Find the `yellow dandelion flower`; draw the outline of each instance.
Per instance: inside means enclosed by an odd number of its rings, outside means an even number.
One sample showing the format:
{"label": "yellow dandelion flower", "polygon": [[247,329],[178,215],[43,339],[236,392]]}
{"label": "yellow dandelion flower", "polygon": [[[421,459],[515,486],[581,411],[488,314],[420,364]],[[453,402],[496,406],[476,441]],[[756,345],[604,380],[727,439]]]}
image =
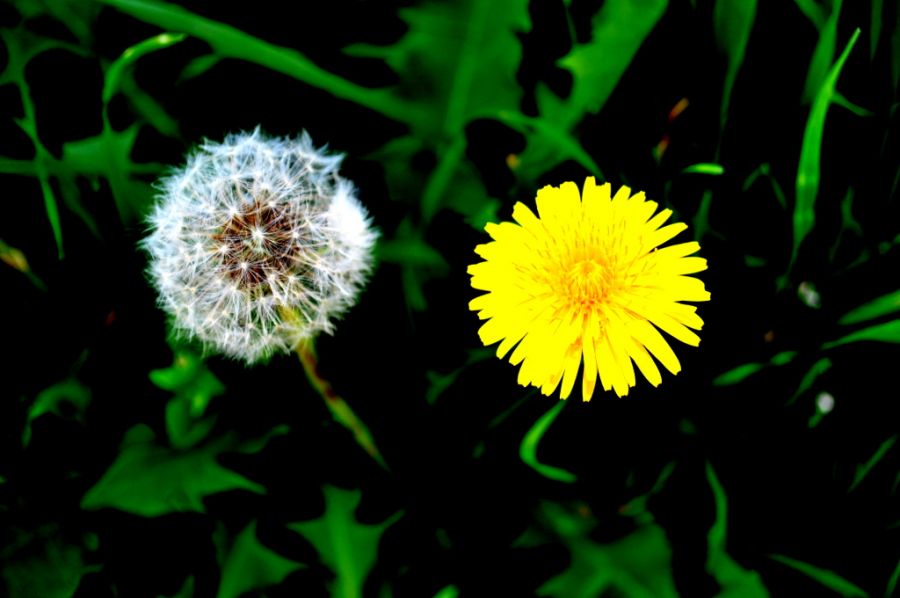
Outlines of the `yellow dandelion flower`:
{"label": "yellow dandelion flower", "polygon": [[688,227],[685,223],[663,225],[673,212],[667,209],[655,214],[658,204],[623,186],[612,197],[609,183],[597,187],[593,177],[587,179],[582,194],[573,182],[539,190],[536,201],[539,217],[521,202],[513,206],[513,221],[485,226],[493,241],[477,246],[475,252],[486,261],[469,266],[472,288],[488,292],[472,300],[468,306],[487,322],[478,331],[484,345],[501,342],[496,353],[501,359],[515,346],[509,359],[514,366],[520,364],[519,384],[537,386],[548,396],[562,383],[561,398],[569,397],[583,361],[582,394],[585,402],[591,399],[598,374],[604,390],[614,389],[618,396],[624,396],[637,381],[632,361],[648,381],[656,387],[663,379],[651,355],[673,374],[680,372],[680,363],[659,329],[687,344],[697,347],[700,339],[692,330],[701,330],[703,323],[694,306],[681,302],[710,300],[702,280],[687,275],[706,270],[706,260],[692,255],[699,250],[699,243],[690,242],[658,248]]}

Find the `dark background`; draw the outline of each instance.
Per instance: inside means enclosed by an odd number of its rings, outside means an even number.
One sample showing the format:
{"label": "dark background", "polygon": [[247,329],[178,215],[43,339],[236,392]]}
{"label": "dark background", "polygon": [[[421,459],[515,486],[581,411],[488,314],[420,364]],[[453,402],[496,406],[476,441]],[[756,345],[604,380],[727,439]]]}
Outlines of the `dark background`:
{"label": "dark background", "polygon": [[[700,348],[675,347],[684,371],[656,388],[640,381],[625,400],[600,392],[589,404],[572,399],[541,441],[540,459],[578,475],[574,485],[546,479],[519,460],[522,436],[554,402],[515,384],[517,369],[492,357],[466,362],[479,345],[466,268],[486,236],[453,210],[442,210],[420,233],[450,266],[425,279],[426,310],[411,309],[398,263],[382,263],[335,335],[318,340],[322,371],[371,429],[392,471],[379,470],[330,416],[290,355],[253,368],[210,354],[204,363],[226,388],[206,409],[217,417],[211,436],[258,438],[284,423],[290,428],[254,454],[227,453],[219,462],[267,488],[265,496],[235,489],[204,498],[205,513],[169,513],[153,519],[115,509],[82,510],[81,499],[114,462],[127,429],[145,423],[165,445],[168,392],[154,385],[147,372],[172,365],[165,318],[145,277],[146,256],[136,248],[146,229],[139,219],[122,224],[108,182],[77,179],[82,204],[96,222],[97,236],[70,210],[60,209],[67,254],[60,261],[35,177],[3,175],[0,240],[22,251],[45,290],[11,267],[0,264],[3,387],[0,414],[0,565],[11,570],[53,560],[49,545],[79,545],[85,567],[75,597],[172,595],[193,575],[196,596],[215,596],[221,569],[212,535],[219,525],[233,534],[255,519],[260,542],[288,559],[314,564],[257,596],[327,596],[331,574],[310,543],[285,531],[285,524],[322,515],[324,484],[362,489],[358,521],[375,523],[400,510],[404,515],[384,533],[366,595],[431,596],[451,584],[464,596],[528,596],[575,561],[564,540],[523,548],[515,543],[527,529],[554,530],[541,505],[550,502],[591,516],[590,539],[601,546],[626,537],[642,525],[626,506],[649,491],[669,463],[675,468],[646,506],[671,546],[671,573],[682,596],[714,596],[725,589],[707,569],[707,539],[717,513],[706,464],[712,467],[727,496],[727,553],[745,570],[756,571],[772,596],[834,596],[834,590],[769,556],[782,554],[833,572],[875,596],[883,596],[898,563],[897,449],[889,450],[851,492],[857,468],[898,430],[897,344],[862,342],[823,351],[822,344],[847,334],[839,316],[898,287],[898,149],[894,49],[896,3],[884,2],[882,39],[870,55],[870,2],[845,2],[837,24],[837,54],[858,26],[864,30],[838,81],[842,95],[872,113],[863,117],[833,105],[826,120],[816,224],[782,290],[776,285],[790,261],[793,188],[809,106],[799,100],[818,31],[792,2],[760,2],[716,159],[724,64],[712,27],[712,2],[672,1],[599,114],[586,117],[574,133],[613,185],[628,183],[691,223],[705,191],[713,190],[709,232],[700,241],[710,269],[700,275],[713,297],[698,310],[705,322]],[[407,131],[385,116],[254,64],[228,59],[193,79],[178,81],[180,70],[210,47],[191,37],[137,61],[133,78],[178,124],[178,136],[142,126],[129,157],[135,163],[179,164],[191,144],[259,126],[274,136],[308,131],[315,142],[347,155],[341,174],[354,181],[385,241],[414,213],[414,199],[394,197],[375,149]],[[53,13],[33,15],[21,5],[0,4],[0,27],[78,43],[86,52],[47,51],[30,61],[26,71],[41,141],[59,159],[64,143],[100,134],[103,69],[126,49],[161,30],[107,6],[93,11],[89,40],[82,44]],[[295,4],[258,0],[248,3],[182,2],[190,11],[300,52],[321,67],[366,87],[392,85],[399,78],[383,61],[347,56],[341,49],[352,43],[393,44],[407,29],[397,11],[409,3],[350,0]],[[564,98],[573,81],[557,61],[591,36],[591,20],[603,2],[533,0],[517,80],[523,91],[522,113],[535,115],[534,88],[540,80]],[[466,125],[467,156],[506,220],[516,200],[530,204],[537,188],[592,174],[566,160],[532,181],[520,180],[505,159],[522,151],[526,138],[497,120],[479,117]],[[30,161],[35,149],[14,120],[24,114],[16,85],[0,85],[0,155]],[[68,404],[33,420],[31,442],[23,447],[22,432],[35,397],[52,384],[72,376],[91,391],[82,411]],[[713,386],[715,377],[743,363],[765,362],[780,351],[797,351],[792,362],[762,370],[735,385]],[[110,122],[118,131],[141,120],[121,95],[109,105]],[[808,368],[826,354],[833,366],[793,402],[789,402]],[[765,176],[745,188],[746,179],[765,162],[789,203],[780,207]],[[852,214],[864,234],[845,231],[840,207],[849,187],[853,189]],[[810,428],[818,392],[833,394],[836,408]],[[407,165],[426,177],[441,156],[423,149]],[[716,161],[726,168],[720,177],[683,173],[685,166]],[[446,390],[429,403],[430,373],[455,375]],[[822,307],[805,305],[796,291],[801,282],[814,283]],[[672,121],[668,112],[684,97],[690,106]],[[660,159],[652,151],[665,135],[670,143]],[[21,596],[10,582],[0,595]],[[602,595],[631,596],[612,588]]]}

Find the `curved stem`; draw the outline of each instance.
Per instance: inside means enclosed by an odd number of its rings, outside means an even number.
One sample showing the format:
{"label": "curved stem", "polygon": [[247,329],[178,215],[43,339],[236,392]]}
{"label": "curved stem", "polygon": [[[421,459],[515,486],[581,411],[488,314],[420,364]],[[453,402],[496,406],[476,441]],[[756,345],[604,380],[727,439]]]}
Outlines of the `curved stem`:
{"label": "curved stem", "polygon": [[380,453],[369,430],[365,424],[355,413],[342,397],[335,392],[329,381],[320,374],[318,368],[318,361],[312,340],[300,344],[295,350],[303,366],[308,379],[311,384],[322,398],[335,420],[349,430],[353,435],[356,441],[382,468],[389,471],[388,467]]}
{"label": "curved stem", "polygon": [[520,457],[524,463],[540,474],[550,479],[565,483],[574,483],[577,478],[572,472],[540,462],[537,457],[537,451],[540,441],[547,430],[565,406],[566,401],[559,400],[549,410],[540,417],[525,435],[520,446]]}

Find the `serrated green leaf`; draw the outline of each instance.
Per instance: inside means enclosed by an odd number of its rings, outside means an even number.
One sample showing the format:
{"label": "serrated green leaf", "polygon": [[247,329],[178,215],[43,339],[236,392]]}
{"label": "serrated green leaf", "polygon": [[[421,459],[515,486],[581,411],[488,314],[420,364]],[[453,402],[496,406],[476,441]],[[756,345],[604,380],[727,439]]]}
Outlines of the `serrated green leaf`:
{"label": "serrated green leaf", "polygon": [[545,464],[539,461],[537,457],[537,450],[541,439],[566,405],[565,401],[559,400],[545,413],[540,417],[524,436],[520,446],[519,454],[524,463],[545,477],[565,483],[574,483],[577,479],[575,474],[563,469]]}
{"label": "serrated green leaf", "polygon": [[773,560],[802,573],[825,587],[830,589],[842,596],[846,598],[868,598],[869,595],[862,589],[832,571],[820,568],[802,561],[797,560],[780,554],[773,554],[768,556]]}
{"label": "serrated green leaf", "polygon": [[850,311],[840,318],[838,323],[842,325],[851,325],[860,323],[900,311],[900,289],[877,298],[858,307]]}
{"label": "serrated green leaf", "polygon": [[527,0],[517,0],[437,2],[432,0],[400,11],[400,15],[409,30],[399,41],[389,46],[358,45],[347,48],[348,53],[360,56],[376,56],[383,59],[400,77],[400,84],[393,92],[399,96],[412,98],[426,106],[429,113],[417,135],[437,136],[447,141],[458,136],[469,121],[481,117],[492,117],[502,110],[517,110],[522,91],[515,78],[521,59],[521,44],[515,35],[530,29]]}
{"label": "serrated green leaf", "polygon": [[63,156],[60,164],[68,171],[69,176],[81,175],[96,180],[97,177],[104,177],[109,183],[120,215],[124,222],[130,222],[136,219],[146,211],[151,202],[152,190],[150,185],[135,178],[133,175],[150,173],[157,174],[162,171],[162,166],[150,164],[134,164],[130,158],[140,125],[135,124],[122,131],[115,131],[107,126],[100,135],[66,143],[63,147]]}
{"label": "serrated green leaf", "polygon": [[260,543],[256,535],[256,521],[253,521],[237,535],[221,565],[222,573],[217,598],[238,598],[246,592],[264,589],[281,583],[289,574],[307,566],[281,556]]}
{"label": "serrated green leaf", "polygon": [[645,40],[665,12],[668,0],[607,0],[592,20],[592,37],[589,42],[575,45],[570,53],[558,63],[571,72],[573,84],[568,98],[562,99],[553,94],[545,85],[539,84],[535,90],[539,115],[526,126],[517,128],[526,134],[526,148],[517,158],[519,164],[515,172],[524,180],[533,180],[565,159],[575,159],[592,175],[600,175],[599,169],[570,133],[587,115],[600,112]]}
{"label": "serrated green leaf", "polygon": [[671,550],[662,529],[656,525],[644,525],[625,538],[608,544],[598,544],[588,535],[596,523],[593,517],[585,515],[583,507],[574,512],[552,503],[544,503],[543,516],[547,524],[570,550],[571,558],[569,566],[538,588],[537,595],[558,598],[593,598],[606,595],[625,596],[632,598],[673,598],[677,596],[671,569]]}
{"label": "serrated green leaf", "polygon": [[836,84],[842,69],[860,34],[860,30],[857,28],[838,59],[827,73],[817,92],[810,111],[804,133],[796,181],[796,191],[793,221],[793,244],[790,262],[792,268],[796,259],[801,243],[813,228],[815,220],[814,207],[819,188],[820,176],[821,147],[824,134],[824,127],[828,109],[833,99]]}
{"label": "serrated green leaf", "polygon": [[[127,433],[117,458],[102,477],[83,497],[81,506],[85,509],[113,508],[147,517],[186,511],[204,512],[203,498],[223,491],[242,489],[257,493],[265,493],[263,487],[239,474],[220,465],[216,459],[225,452],[254,453],[261,449],[268,439],[240,442],[233,436],[222,437],[190,450],[180,451],[161,446],[155,442],[152,430],[142,424],[133,428]],[[282,434],[286,429],[278,428],[272,434]]]}
{"label": "serrated green leaf", "polygon": [[412,99],[424,109],[421,119],[414,124],[410,136],[420,141],[392,146],[394,154],[400,149],[408,150],[396,156],[400,176],[408,177],[408,165],[413,152],[424,148],[437,153],[438,164],[420,191],[420,205],[423,222],[428,223],[439,209],[446,206],[459,212],[475,225],[487,222],[498,203],[488,198],[480,180],[465,160],[466,143],[465,126],[476,118],[494,118],[502,112],[518,112],[522,91],[516,79],[522,52],[521,44],[516,35],[530,28],[527,0],[500,0],[488,3],[475,0],[460,0],[452,3],[431,1],[399,11],[408,28],[407,33],[392,46],[355,45],[345,49],[349,54],[382,58],[399,75],[400,83],[392,92],[395,96]]}
{"label": "serrated green leaf", "polygon": [[222,393],[225,389],[221,382],[206,368],[200,356],[184,348],[176,349],[172,367],[150,371],[149,376],[154,385],[176,394],[166,405],[166,424],[169,440],[173,447],[180,449],[186,449],[201,441],[211,430],[215,422],[214,418],[203,418],[207,406],[212,398]]}
{"label": "serrated green leaf", "polygon": [[357,521],[354,514],[361,498],[361,490],[349,491],[326,485],[323,489],[326,509],[321,518],[312,521],[289,524],[289,528],[302,534],[317,550],[323,563],[336,575],[330,589],[330,595],[341,598],[361,598],[364,583],[377,559],[379,541],[385,530],[401,516],[399,512],[380,524],[364,524]]}

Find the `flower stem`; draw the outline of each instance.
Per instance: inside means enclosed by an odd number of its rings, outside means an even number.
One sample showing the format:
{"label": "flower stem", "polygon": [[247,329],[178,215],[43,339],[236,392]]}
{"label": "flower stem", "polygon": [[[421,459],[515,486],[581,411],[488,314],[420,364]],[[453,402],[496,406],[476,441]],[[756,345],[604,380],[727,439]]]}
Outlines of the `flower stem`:
{"label": "flower stem", "polygon": [[356,441],[381,467],[388,471],[388,466],[381,455],[367,426],[355,413],[343,398],[335,392],[329,381],[320,374],[318,368],[318,361],[313,342],[307,341],[297,346],[296,352],[303,366],[308,379],[311,384],[322,398],[335,420],[349,430],[353,435]]}

